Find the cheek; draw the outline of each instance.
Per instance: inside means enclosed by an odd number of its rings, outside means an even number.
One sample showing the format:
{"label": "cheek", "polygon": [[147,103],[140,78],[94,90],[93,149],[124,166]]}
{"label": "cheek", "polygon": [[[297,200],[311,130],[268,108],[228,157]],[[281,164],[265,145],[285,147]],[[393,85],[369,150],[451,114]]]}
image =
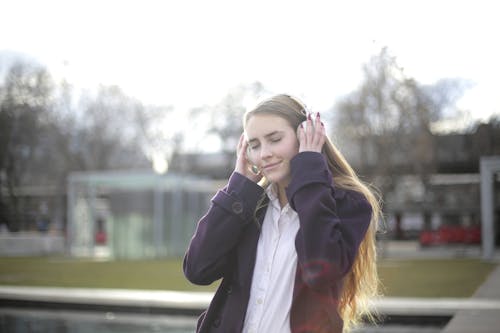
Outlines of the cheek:
{"label": "cheek", "polygon": [[286,152],[287,157],[290,159],[294,157],[299,151],[299,144],[298,140],[291,140],[287,145],[285,150]]}

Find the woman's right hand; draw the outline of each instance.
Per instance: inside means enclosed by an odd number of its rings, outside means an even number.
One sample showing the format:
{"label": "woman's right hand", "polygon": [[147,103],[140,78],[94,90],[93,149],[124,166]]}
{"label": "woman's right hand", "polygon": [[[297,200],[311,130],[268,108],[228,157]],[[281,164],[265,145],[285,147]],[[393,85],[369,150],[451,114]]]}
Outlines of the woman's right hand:
{"label": "woman's right hand", "polygon": [[247,154],[248,145],[243,132],[240,137],[239,142],[237,148],[237,158],[236,162],[235,171],[243,175],[253,181],[256,182],[260,181],[262,178],[260,171],[256,173],[252,171],[252,165],[249,161]]}

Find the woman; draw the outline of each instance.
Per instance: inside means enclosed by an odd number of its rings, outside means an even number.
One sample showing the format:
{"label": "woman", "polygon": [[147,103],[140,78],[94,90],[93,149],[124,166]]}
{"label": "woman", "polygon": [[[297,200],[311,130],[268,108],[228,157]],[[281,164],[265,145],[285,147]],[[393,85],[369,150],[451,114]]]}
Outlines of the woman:
{"label": "woman", "polygon": [[198,320],[197,332],[343,332],[357,323],[363,314],[368,314],[367,299],[377,293],[375,235],[379,206],[375,196],[357,177],[351,167],[327,137],[319,113],[311,116],[297,99],[287,95],[277,95],[263,102],[244,115],[244,131],[238,144],[236,166],[225,188],[217,192],[206,215],[201,218],[184,259],[184,273],[192,283],[206,285],[223,278],[207,311]]}

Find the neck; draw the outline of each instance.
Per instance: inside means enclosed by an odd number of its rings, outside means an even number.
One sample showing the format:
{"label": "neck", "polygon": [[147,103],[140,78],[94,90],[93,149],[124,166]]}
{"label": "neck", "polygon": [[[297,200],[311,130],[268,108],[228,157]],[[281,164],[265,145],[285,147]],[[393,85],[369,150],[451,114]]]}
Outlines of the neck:
{"label": "neck", "polygon": [[285,189],[286,188],[277,184],[278,199],[279,199],[280,204],[281,208],[282,208],[288,204],[288,199],[286,195]]}

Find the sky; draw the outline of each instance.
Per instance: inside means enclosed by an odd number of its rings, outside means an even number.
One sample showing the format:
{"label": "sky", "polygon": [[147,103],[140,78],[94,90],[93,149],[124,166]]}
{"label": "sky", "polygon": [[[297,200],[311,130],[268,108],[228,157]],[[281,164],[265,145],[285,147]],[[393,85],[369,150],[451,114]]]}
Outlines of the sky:
{"label": "sky", "polygon": [[430,84],[442,78],[462,78],[471,80],[475,85],[465,93],[458,106],[470,111],[475,119],[486,119],[493,114],[500,113],[500,98],[495,84],[500,76],[498,36],[500,21],[495,1],[426,0],[398,1],[281,1],[265,0],[155,1],[75,0],[57,1],[0,0],[0,51],[12,51],[27,55],[46,65],[56,79],[65,79],[77,88],[92,89],[100,84],[120,86],[126,93],[148,104],[172,105],[181,113],[193,107],[217,104],[233,87],[258,81],[274,93],[289,93],[303,99],[311,109],[325,110],[331,107],[338,98],[355,90],[362,82],[362,64],[386,45],[409,76],[424,84]]}

